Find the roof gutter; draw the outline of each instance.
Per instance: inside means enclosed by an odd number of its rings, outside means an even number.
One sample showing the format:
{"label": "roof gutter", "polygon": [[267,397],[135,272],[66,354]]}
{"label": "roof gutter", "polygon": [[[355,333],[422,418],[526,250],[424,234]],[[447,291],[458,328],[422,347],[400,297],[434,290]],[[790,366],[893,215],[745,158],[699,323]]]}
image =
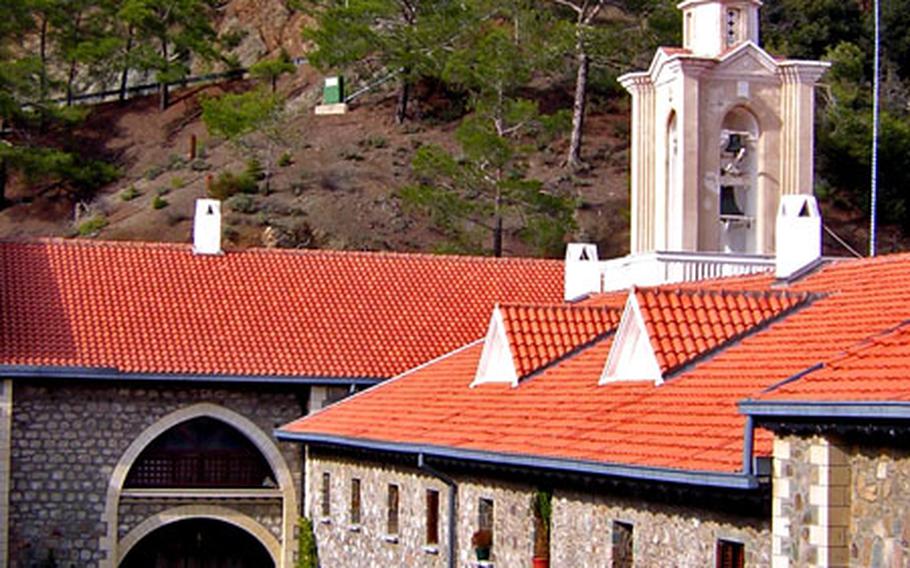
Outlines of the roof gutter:
{"label": "roof gutter", "polygon": [[910,402],[900,401],[858,402],[830,401],[792,401],[770,402],[747,400],[739,403],[740,411],[748,417],[767,418],[802,418],[825,419],[873,419],[896,420],[910,420]]}
{"label": "roof gutter", "polygon": [[457,485],[454,479],[430,466],[426,462],[425,453],[418,453],[418,469],[440,480],[448,486],[448,553],[447,564],[448,568],[456,568],[457,544],[456,510],[457,502]]}
{"label": "roof gutter", "polygon": [[759,477],[751,473],[751,465],[748,471],[740,473],[683,470],[667,468],[553,458],[445,447],[432,445],[386,442],[332,435],[292,432],[277,429],[273,432],[279,440],[403,454],[454,460],[499,466],[510,466],[600,477],[618,477],[636,480],[740,490],[753,490],[760,486]]}
{"label": "roof gutter", "polygon": [[114,368],[14,365],[0,365],[0,377],[30,379],[62,379],[77,380],[179,382],[208,383],[214,382],[222,383],[288,384],[307,385],[342,385],[371,386],[382,382],[386,378],[276,375],[242,375],[220,374],[178,373],[148,373],[124,372]]}

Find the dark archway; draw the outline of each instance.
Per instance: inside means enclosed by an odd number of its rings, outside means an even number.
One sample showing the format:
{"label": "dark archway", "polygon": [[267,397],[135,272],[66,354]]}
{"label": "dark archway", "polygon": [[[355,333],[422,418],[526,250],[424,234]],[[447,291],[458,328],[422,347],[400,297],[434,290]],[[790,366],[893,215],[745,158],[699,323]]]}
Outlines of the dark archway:
{"label": "dark archway", "polygon": [[274,475],[268,463],[253,443],[240,432],[222,421],[206,417],[200,417],[181,423],[162,434],[145,449],[131,468],[123,486],[127,488],[243,488],[277,487]]}
{"label": "dark archway", "polygon": [[120,564],[120,568],[274,568],[275,564],[265,547],[253,536],[244,530],[225,522],[211,519],[190,519],[171,523],[152,532],[135,545]]}

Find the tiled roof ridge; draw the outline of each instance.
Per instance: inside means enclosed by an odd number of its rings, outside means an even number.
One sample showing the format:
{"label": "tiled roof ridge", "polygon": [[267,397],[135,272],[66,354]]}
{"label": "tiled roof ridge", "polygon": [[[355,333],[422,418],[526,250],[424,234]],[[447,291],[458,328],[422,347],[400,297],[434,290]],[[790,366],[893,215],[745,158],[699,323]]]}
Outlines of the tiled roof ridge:
{"label": "tiled roof ridge", "polygon": [[[561,260],[548,258],[528,257],[498,257],[474,255],[437,254],[425,252],[344,250],[326,249],[302,249],[251,247],[226,249],[226,253],[233,255],[244,254],[357,257],[379,258],[384,257],[425,259],[491,263],[518,263],[525,262],[555,264],[562,264]],[[192,252],[192,243],[148,241],[107,240],[55,237],[40,237],[28,239],[0,239],[0,248],[9,245],[40,246],[52,245],[79,248],[114,249],[137,249]]]}
{"label": "tiled roof ridge", "polygon": [[[761,332],[771,325],[799,310],[809,306],[823,295],[807,292],[796,292],[781,290],[747,291],[672,289],[669,292],[689,292],[718,295],[722,297],[736,296],[740,297],[767,298],[774,297],[778,298],[785,297],[796,300],[792,305],[785,308],[739,333],[733,335],[725,340],[682,363],[668,368],[664,372],[664,381],[684,372],[726,350],[738,344],[744,339]],[[639,288],[635,290],[661,290],[661,286],[651,288]]]}

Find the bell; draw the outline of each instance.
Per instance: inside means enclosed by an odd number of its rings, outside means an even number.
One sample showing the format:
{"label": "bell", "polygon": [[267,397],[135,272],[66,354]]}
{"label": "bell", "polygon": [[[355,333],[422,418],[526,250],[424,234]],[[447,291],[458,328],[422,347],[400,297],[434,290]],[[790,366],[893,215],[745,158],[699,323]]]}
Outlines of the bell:
{"label": "bell", "polygon": [[720,196],[720,216],[744,216],[744,212],[741,210],[736,201],[735,194],[733,186],[722,186]]}
{"label": "bell", "polygon": [[743,139],[741,134],[732,133],[728,135],[727,144],[725,148],[725,152],[735,154],[742,150],[744,147]]}

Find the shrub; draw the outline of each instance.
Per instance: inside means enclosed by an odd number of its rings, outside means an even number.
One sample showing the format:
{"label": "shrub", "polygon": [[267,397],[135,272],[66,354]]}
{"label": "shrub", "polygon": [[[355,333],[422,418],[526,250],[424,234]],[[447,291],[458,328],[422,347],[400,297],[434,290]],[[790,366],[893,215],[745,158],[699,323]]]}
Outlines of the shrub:
{"label": "shrub", "polygon": [[190,163],[190,170],[197,172],[206,171],[211,169],[211,165],[202,158],[197,158]]}
{"label": "shrub", "polygon": [[179,189],[185,187],[186,182],[183,178],[179,176],[174,176],[176,177],[171,178],[170,183],[171,188],[175,189]]}
{"label": "shrub", "polygon": [[130,201],[140,196],[140,192],[136,188],[136,187],[131,185],[131,186],[124,190],[120,194],[120,199],[125,202]]}
{"label": "shrub", "polygon": [[318,568],[319,565],[318,554],[312,521],[306,517],[302,517],[298,522],[299,532],[297,568]]}
{"label": "shrub", "polygon": [[282,153],[277,162],[278,167],[286,167],[290,166],[293,162],[293,158],[289,152]]}
{"label": "shrub", "polygon": [[160,195],[156,195],[153,199],[151,203],[153,209],[158,210],[162,209],[168,206],[169,202]]}
{"label": "shrub", "polygon": [[246,163],[246,168],[245,172],[249,177],[255,181],[259,181],[265,178],[264,170],[261,163],[258,159],[254,158],[250,158]]}
{"label": "shrub", "polygon": [[258,209],[252,197],[246,194],[236,194],[229,198],[226,203],[230,209],[237,212],[246,214],[255,213]]}
{"label": "shrub", "polygon": [[147,180],[152,181],[158,177],[164,172],[164,168],[157,165],[153,165],[146,170],[144,176]]}
{"label": "shrub", "polygon": [[80,222],[77,228],[78,236],[91,236],[95,235],[109,223],[103,214],[95,214],[90,217]]}
{"label": "shrub", "polygon": [[212,182],[208,192],[209,196],[215,199],[225,200],[238,193],[255,193],[257,190],[257,183],[254,177],[247,172],[237,174],[227,171],[220,174]]}

